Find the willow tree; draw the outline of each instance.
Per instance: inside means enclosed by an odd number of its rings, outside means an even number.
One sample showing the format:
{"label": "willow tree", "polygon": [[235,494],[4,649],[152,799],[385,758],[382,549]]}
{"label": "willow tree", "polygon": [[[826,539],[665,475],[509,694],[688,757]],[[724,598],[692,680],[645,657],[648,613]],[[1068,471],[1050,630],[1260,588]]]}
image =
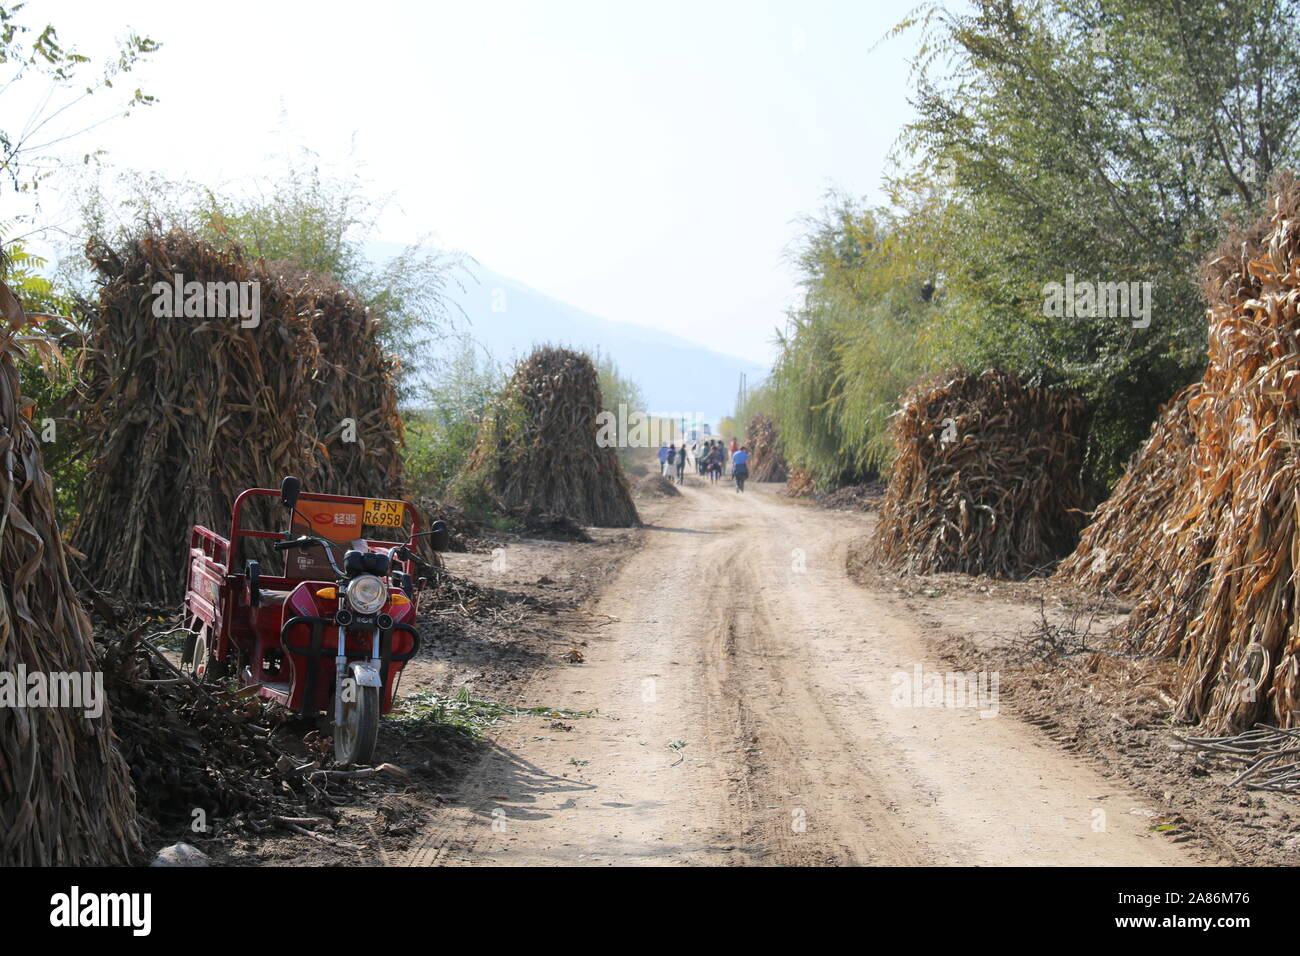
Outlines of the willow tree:
{"label": "willow tree", "polygon": [[[948,231],[956,240],[944,270],[951,301],[961,304],[952,324],[968,333],[956,358],[972,365],[1010,367],[1031,382],[1067,384],[1083,391],[1095,409],[1089,455],[1090,472],[1101,482],[1114,478],[1131,452],[1144,441],[1159,406],[1202,372],[1206,347],[1205,322],[1195,279],[1198,262],[1217,243],[1223,217],[1258,208],[1271,172],[1300,162],[1300,3],[1295,0],[1065,0],[977,0],[959,5],[928,4],[898,31],[919,23],[922,36],[911,79],[917,118],[903,137],[905,152],[926,168],[950,171]],[[1062,319],[1045,308],[1045,287],[1072,278],[1084,283],[1151,283],[1147,311],[1089,308]]]}
{"label": "willow tree", "polygon": [[934,185],[919,179],[892,183],[893,209],[871,209],[836,194],[820,216],[808,219],[794,258],[804,286],[804,301],[791,315],[778,344],[782,348],[764,397],[778,423],[789,464],[808,470],[823,488],[860,480],[888,467],[893,451],[886,432],[900,395],[932,364],[947,360],[937,351],[935,332],[945,298],[940,265],[943,230],[936,223],[944,204]]}

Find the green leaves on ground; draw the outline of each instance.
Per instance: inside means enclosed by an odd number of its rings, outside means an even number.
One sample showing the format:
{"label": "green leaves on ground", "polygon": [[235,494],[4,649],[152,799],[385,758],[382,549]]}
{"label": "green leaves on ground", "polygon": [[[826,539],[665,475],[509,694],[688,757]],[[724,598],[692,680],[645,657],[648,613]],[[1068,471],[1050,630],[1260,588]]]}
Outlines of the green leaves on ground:
{"label": "green leaves on ground", "polygon": [[407,696],[400,705],[387,719],[392,727],[402,733],[422,733],[438,727],[458,729],[480,737],[505,718],[526,716],[559,719],[569,719],[594,716],[594,712],[569,710],[542,706],[516,706],[474,698],[469,686],[464,684],[453,696],[445,697],[434,691],[420,691]]}

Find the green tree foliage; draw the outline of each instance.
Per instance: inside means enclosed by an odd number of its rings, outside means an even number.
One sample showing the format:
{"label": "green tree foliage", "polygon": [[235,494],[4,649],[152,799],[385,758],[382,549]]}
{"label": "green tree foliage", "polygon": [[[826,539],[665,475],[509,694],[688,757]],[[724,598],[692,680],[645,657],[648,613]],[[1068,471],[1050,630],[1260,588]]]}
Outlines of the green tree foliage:
{"label": "green tree foliage", "polygon": [[645,412],[645,400],[640,386],[634,381],[624,376],[611,356],[598,350],[588,353],[597,372],[602,398],[602,409],[617,414],[620,405],[625,406],[629,413],[636,411]]}
{"label": "green tree foliage", "polygon": [[26,312],[52,316],[30,331],[30,336],[42,338],[57,346],[60,358],[52,359],[34,347],[28,347],[29,354],[18,362],[24,397],[32,401],[32,422],[43,442],[42,455],[45,468],[52,478],[60,527],[68,527],[75,516],[75,494],[85,472],[85,463],[76,457],[77,422],[66,414],[66,404],[76,385],[81,337],[71,322],[59,319],[71,315],[73,302],[44,275],[46,260],[28,252],[22,242],[3,242],[6,226],[0,223],[0,278],[18,297]]}
{"label": "green tree foliage", "polygon": [[[25,3],[0,3],[0,104],[5,108],[0,121],[0,188],[7,185],[17,193],[32,193],[65,164],[57,157],[65,144],[115,116],[156,101],[138,88],[126,94],[117,114],[89,118],[82,107],[93,97],[105,98],[119,80],[159,47],[155,41],[132,32],[118,47],[115,58],[96,70],[89,57],[61,41],[55,27],[48,23],[40,27],[24,22]],[[81,340],[71,323],[48,318],[32,335],[60,346],[61,362],[32,353],[18,363],[24,396],[33,401],[33,419],[44,442],[43,462],[52,479],[60,524],[66,528],[74,515],[74,493],[84,472],[84,464],[74,457],[76,422],[62,416],[67,397],[75,386]],[[72,314],[72,299],[45,276],[47,261],[29,252],[15,222],[0,223],[0,279],[13,290],[27,311],[67,317]],[[96,151],[81,156],[85,163],[100,153]]]}
{"label": "green tree foliage", "polygon": [[460,312],[451,292],[459,286],[464,257],[413,243],[382,265],[371,262],[363,240],[373,232],[384,205],[366,196],[365,184],[354,174],[332,175],[306,156],[285,160],[282,171],[239,193],[225,193],[160,177],[128,174],[114,192],[126,192],[122,200],[112,200],[96,185],[82,202],[87,234],[113,243],[129,237],[141,220],[194,232],[215,243],[236,246],[269,262],[287,262],[310,272],[331,276],[360,296],[379,322],[383,344],[402,360],[398,397],[405,403],[420,399],[420,383],[439,362],[435,346],[448,334]]}
{"label": "green tree foliage", "polygon": [[[1216,242],[1224,216],[1258,208],[1272,170],[1295,162],[1300,111],[1300,5],[1272,0],[1074,0],[1064,3],[981,0],[959,14],[936,6],[925,11],[922,52],[914,63],[917,119],[905,140],[932,169],[950,177],[949,249],[944,271],[949,303],[951,356],[975,366],[1002,365],[1038,382],[1080,387],[1096,410],[1089,461],[1094,477],[1109,481],[1145,436],[1158,406],[1199,373],[1205,350],[1205,325],[1195,277],[1197,263]],[[1079,280],[1153,283],[1154,305],[1149,328],[1135,328],[1129,317],[1058,318],[1044,315],[1044,287],[1069,275]]]}
{"label": "green tree foliage", "polygon": [[[40,27],[23,22],[27,3],[0,3],[0,101],[7,117],[0,125],[0,181],[19,191],[31,191],[62,165],[54,158],[59,146],[113,117],[88,118],[83,111],[85,101],[114,89],[114,84],[138,65],[143,58],[159,49],[155,41],[132,32],[119,46],[115,57],[96,71],[87,55],[60,40],[56,27],[48,23]],[[117,115],[156,100],[138,88],[127,93]],[[82,155],[83,162],[98,154],[94,152]],[[21,125],[17,125],[19,115],[28,117]]]}
{"label": "green tree foliage", "polygon": [[[597,349],[594,353],[588,353],[596,369],[602,398],[602,411],[610,411],[618,420],[620,404],[625,407],[628,415],[635,413],[647,414],[643,392],[637,383],[621,374],[613,358]],[[636,458],[636,450],[629,447],[618,447],[618,456],[621,464],[626,471]]]}
{"label": "green tree foliage", "polygon": [[467,337],[461,336],[458,349],[447,351],[435,367],[431,382],[422,390],[420,405],[406,413],[406,449],[403,460],[404,479],[412,493],[441,499],[452,495],[453,482],[473,451],[483,417],[494,397],[505,385],[504,369]]}
{"label": "green tree foliage", "polygon": [[749,424],[756,416],[763,415],[771,418],[775,418],[775,394],[769,382],[764,381],[755,386],[748,388],[730,419],[732,421],[740,423],[741,437],[748,438],[747,429]]}
{"label": "green tree foliage", "polygon": [[[1205,354],[1205,325],[1196,267],[1217,242],[1225,218],[1256,214],[1273,170],[1296,165],[1300,124],[1300,3],[1295,0],[1064,0],[976,0],[955,10],[933,4],[920,8],[893,33],[920,39],[911,77],[917,118],[903,134],[886,209],[865,209],[838,197],[823,215],[807,223],[797,257],[807,296],[790,317],[773,380],[778,421],[792,464],[807,466],[822,484],[844,481],[890,460],[885,430],[900,391],[913,380],[954,366],[1007,368],[1033,383],[1080,388],[1094,410],[1087,464],[1094,490],[1112,481],[1147,433],[1158,406],[1200,373]],[[1056,317],[1044,306],[1050,287],[1072,275],[1077,282],[1152,283],[1150,325],[1137,313]]]}
{"label": "green tree foliage", "polygon": [[939,315],[939,253],[933,242],[936,199],[930,191],[899,185],[899,211],[867,209],[837,194],[820,216],[805,221],[805,234],[794,255],[804,282],[804,305],[791,313],[787,329],[778,341],[781,351],[763,399],[774,412],[789,463],[808,469],[820,485],[831,486],[866,478],[888,463],[890,450],[885,432],[899,394],[925,369],[932,328]]}

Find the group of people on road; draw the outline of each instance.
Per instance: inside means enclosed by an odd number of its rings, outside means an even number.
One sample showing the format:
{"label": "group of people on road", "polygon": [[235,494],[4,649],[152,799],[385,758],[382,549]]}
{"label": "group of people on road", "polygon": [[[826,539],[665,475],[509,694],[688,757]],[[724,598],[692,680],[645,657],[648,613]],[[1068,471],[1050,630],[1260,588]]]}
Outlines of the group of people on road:
{"label": "group of people on road", "polygon": [[683,443],[680,448],[676,445],[661,445],[659,451],[659,458],[662,476],[670,481],[676,480],[680,485],[684,480],[684,476],[687,458],[687,446]]}
{"label": "group of people on road", "polygon": [[708,477],[712,485],[727,473],[728,462],[739,493],[743,492],[748,473],[749,452],[733,438],[728,445],[720,439],[708,439],[702,445],[695,441],[689,451],[686,444],[661,445],[658,454],[662,476],[670,481],[683,482],[688,455],[694,459],[699,475]]}

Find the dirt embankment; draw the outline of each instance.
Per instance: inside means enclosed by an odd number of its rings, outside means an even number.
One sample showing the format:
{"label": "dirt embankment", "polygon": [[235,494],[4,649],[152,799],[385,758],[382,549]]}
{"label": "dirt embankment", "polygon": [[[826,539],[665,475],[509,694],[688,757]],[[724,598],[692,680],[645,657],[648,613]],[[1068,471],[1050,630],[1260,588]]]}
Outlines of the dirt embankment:
{"label": "dirt embankment", "polygon": [[1174,842],[1187,843],[1238,865],[1295,865],[1300,862],[1300,806],[1293,796],[1226,786],[1243,767],[1227,761],[1210,761],[1181,750],[1173,734],[1190,735],[1194,729],[1173,723],[1175,664],[1132,654],[1114,634],[1132,607],[1124,602],[1102,598],[1043,580],[1009,584],[951,574],[906,578],[876,577],[873,585],[890,590],[898,610],[916,619],[931,635],[948,667],[997,669],[1004,675],[1002,697],[1007,712],[1035,727],[1056,746],[1085,760],[1107,778],[1122,783],[1146,799],[1150,823]]}

